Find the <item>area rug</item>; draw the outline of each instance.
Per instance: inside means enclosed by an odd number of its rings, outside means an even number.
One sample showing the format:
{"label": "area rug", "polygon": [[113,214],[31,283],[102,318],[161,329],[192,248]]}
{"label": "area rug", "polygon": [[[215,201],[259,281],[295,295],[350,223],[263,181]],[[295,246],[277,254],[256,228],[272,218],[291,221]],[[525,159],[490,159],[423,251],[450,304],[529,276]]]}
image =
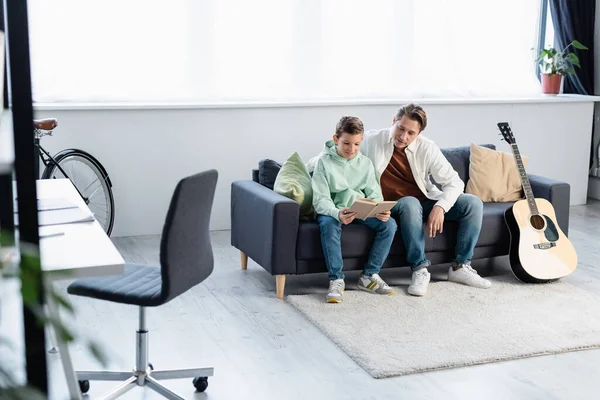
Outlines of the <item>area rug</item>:
{"label": "area rug", "polygon": [[406,287],[399,287],[395,296],[381,296],[347,288],[342,304],[329,304],[325,302],[325,293],[287,296],[287,300],[373,377],[380,378],[486,363],[600,347],[600,297],[562,281],[539,285],[523,284],[510,275],[492,278],[492,288],[485,290],[472,288],[444,281],[430,283],[428,296],[420,298],[406,295]]}

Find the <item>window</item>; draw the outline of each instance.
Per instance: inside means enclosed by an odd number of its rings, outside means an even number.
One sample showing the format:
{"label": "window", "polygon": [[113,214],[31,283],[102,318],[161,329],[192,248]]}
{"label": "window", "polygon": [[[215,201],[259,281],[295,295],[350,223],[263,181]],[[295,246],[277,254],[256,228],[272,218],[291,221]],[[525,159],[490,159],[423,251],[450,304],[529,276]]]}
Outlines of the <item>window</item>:
{"label": "window", "polygon": [[108,0],[100,1],[62,0],[28,0],[34,102],[109,102],[113,101],[156,102],[286,101],[361,98],[487,96],[524,95],[540,92],[533,65],[540,0],[507,0],[492,2],[477,0],[229,0]]}

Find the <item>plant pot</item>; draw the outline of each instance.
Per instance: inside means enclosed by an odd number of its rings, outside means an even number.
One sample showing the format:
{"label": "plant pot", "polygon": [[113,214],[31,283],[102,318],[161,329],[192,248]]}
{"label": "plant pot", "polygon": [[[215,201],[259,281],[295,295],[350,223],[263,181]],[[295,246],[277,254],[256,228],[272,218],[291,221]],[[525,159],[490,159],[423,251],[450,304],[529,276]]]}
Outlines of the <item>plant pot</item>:
{"label": "plant pot", "polygon": [[550,94],[555,95],[559,93],[561,86],[562,78],[562,74],[542,74],[542,90],[544,94]]}

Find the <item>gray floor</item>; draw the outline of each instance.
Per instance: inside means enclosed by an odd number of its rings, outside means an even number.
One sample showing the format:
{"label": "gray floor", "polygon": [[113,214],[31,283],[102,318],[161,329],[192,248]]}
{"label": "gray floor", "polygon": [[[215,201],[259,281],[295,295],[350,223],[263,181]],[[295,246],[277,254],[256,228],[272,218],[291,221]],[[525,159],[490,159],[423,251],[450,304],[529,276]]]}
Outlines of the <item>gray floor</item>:
{"label": "gray floor", "polygon": [[[596,399],[600,390],[598,375],[600,350],[593,350],[569,353],[377,380],[368,374],[287,303],[274,297],[274,278],[251,261],[247,271],[240,271],[238,251],[229,245],[229,231],[212,233],[216,268],[209,279],[181,297],[162,307],[149,310],[150,358],[156,369],[215,366],[215,373],[205,394],[195,394],[190,380],[165,381],[168,386],[187,399],[442,399]],[[80,333],[100,340],[115,369],[129,370],[133,366],[135,354],[134,344],[137,310],[132,307],[73,297],[78,312],[74,325]],[[566,281],[600,295],[600,202],[591,201],[587,206],[572,206],[570,237],[579,254],[579,267]],[[126,261],[156,264],[158,260],[158,236],[114,239]],[[324,292],[327,278],[323,275],[287,278],[286,293]],[[57,355],[49,355],[52,377],[53,399],[63,399],[67,396]],[[100,369],[81,343],[72,345],[72,355],[77,369]],[[509,272],[506,258],[478,264],[482,275],[497,275]],[[409,270],[396,268],[382,274],[391,284],[406,287],[409,281]],[[161,398],[148,389],[137,388],[122,398],[131,399],[156,399]],[[94,398],[112,387],[112,383],[93,382],[90,393]],[[432,269],[438,279],[444,279],[446,267],[440,266]],[[349,274],[348,279],[356,279],[356,274]],[[365,346],[369,346],[369,338],[365,338]]]}

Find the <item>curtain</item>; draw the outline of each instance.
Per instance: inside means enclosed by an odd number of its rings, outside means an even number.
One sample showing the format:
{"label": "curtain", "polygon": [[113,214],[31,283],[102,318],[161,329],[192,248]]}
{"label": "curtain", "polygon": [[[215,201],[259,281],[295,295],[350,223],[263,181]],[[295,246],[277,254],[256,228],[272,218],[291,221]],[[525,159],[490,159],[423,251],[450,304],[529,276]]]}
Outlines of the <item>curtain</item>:
{"label": "curtain", "polygon": [[29,0],[32,77],[35,102],[223,102],[395,98],[533,95],[540,93],[540,86],[535,76],[535,50],[540,0],[507,0],[499,1],[463,0],[178,0],[115,0],[93,1],[69,0]]}
{"label": "curtain", "polygon": [[553,21],[554,29],[555,46],[559,49],[563,49],[573,40],[577,40],[590,49],[588,50],[578,50],[571,47],[572,51],[579,57],[581,68],[575,67],[576,75],[566,75],[563,90],[564,93],[572,93],[594,95],[594,38],[595,16],[595,0],[550,0],[550,8]]}

